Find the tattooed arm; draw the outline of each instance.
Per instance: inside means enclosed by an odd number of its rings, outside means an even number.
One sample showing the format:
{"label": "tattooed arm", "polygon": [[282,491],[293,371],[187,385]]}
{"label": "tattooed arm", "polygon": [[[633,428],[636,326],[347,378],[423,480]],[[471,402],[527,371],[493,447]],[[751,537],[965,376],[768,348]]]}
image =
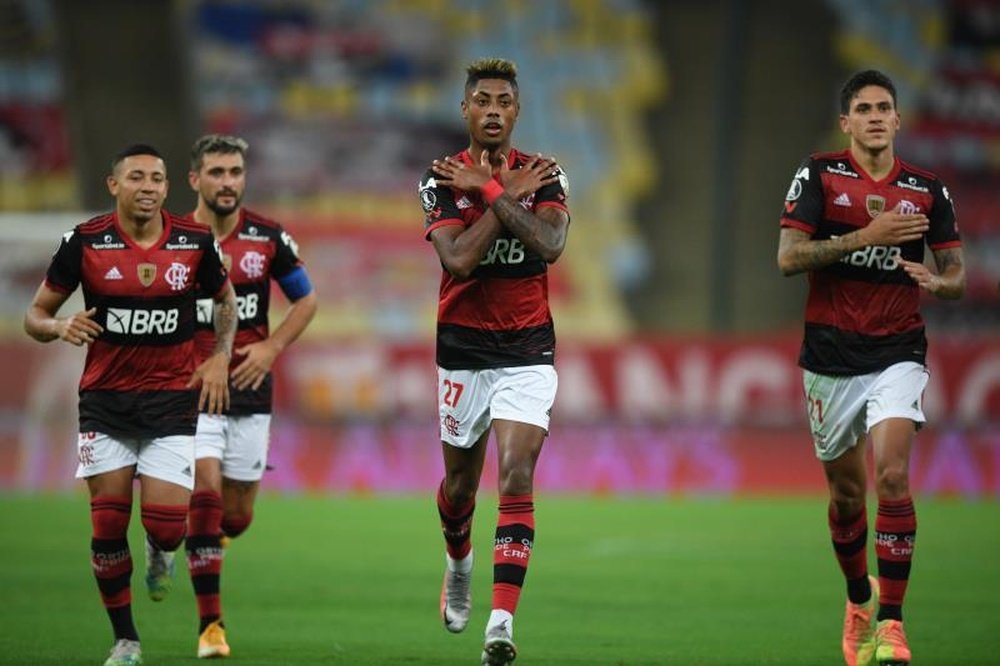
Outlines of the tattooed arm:
{"label": "tattooed arm", "polygon": [[565,247],[569,222],[569,217],[563,209],[552,206],[546,206],[533,213],[523,207],[509,195],[503,194],[494,201],[491,207],[503,225],[512,233],[529,249],[535,252],[546,262],[553,263],[558,259]]}
{"label": "tattooed arm", "polygon": [[952,300],[960,298],[964,292],[966,279],[963,254],[961,246],[933,251],[933,254],[938,273],[934,274],[927,267],[920,263],[905,261],[900,262],[904,270],[920,287],[925,289],[939,298]]}
{"label": "tattooed arm", "polygon": [[781,229],[777,259],[779,268],[785,277],[808,271],[819,269],[835,263],[848,254],[865,246],[859,230],[839,237],[818,241],[811,240],[809,234],[799,229],[787,227]]}
{"label": "tattooed arm", "polygon": [[238,324],[237,303],[234,289],[231,284],[214,298],[213,322],[216,344],[212,355],[224,354],[227,360],[232,357],[232,348]]}
{"label": "tattooed arm", "polygon": [[198,366],[188,384],[189,388],[201,385],[201,392],[199,398],[199,411],[207,410],[209,414],[222,414],[229,408],[229,364],[238,321],[236,297],[232,284],[227,281],[225,286],[215,298],[213,321],[216,343],[212,355]]}
{"label": "tattooed arm", "polygon": [[900,213],[897,208],[880,214],[866,226],[842,236],[825,240],[811,240],[809,234],[801,230],[788,227],[781,228],[777,260],[780,270],[787,276],[832,265],[848,254],[870,245],[893,246],[922,238],[929,228],[928,218],[923,213],[909,214]]}

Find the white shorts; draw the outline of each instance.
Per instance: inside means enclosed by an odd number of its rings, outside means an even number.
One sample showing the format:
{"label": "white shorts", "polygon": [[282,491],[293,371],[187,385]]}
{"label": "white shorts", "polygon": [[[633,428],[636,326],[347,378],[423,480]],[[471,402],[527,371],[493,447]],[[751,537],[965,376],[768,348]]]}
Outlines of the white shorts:
{"label": "white shorts", "polygon": [[902,418],[914,421],[918,428],[926,421],[922,408],[922,394],[928,382],[928,371],[923,365],[913,362],[900,362],[881,371],[857,376],[828,376],[804,371],[804,385],[811,432],[813,437],[816,455],[821,461],[831,461],[838,458],[856,444],[858,440],[880,422],[890,418]]}
{"label": "white shorts", "polygon": [[269,443],[270,414],[254,414],[242,416],[227,416],[199,414],[195,444],[195,455],[196,459],[215,458],[221,461],[222,477],[240,481],[260,481],[266,468]]}
{"label": "white shorts", "polygon": [[189,435],[179,435],[151,438],[117,438],[104,433],[86,432],[78,435],[77,447],[79,464],[76,473],[76,478],[85,478],[135,465],[137,474],[166,481],[192,490],[194,486],[194,437]]}
{"label": "white shorts", "polygon": [[459,448],[471,448],[489,428],[494,418],[532,424],[548,431],[550,414],[558,386],[557,372],[551,364],[478,370],[448,370],[438,367],[439,389],[438,397],[441,441]]}

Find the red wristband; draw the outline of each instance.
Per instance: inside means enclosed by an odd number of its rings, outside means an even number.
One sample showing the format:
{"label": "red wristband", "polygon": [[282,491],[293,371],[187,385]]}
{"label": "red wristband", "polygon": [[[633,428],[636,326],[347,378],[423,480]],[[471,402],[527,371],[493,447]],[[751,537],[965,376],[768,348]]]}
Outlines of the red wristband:
{"label": "red wristband", "polygon": [[492,205],[497,198],[504,194],[504,189],[502,185],[494,179],[491,179],[480,188],[481,195],[488,205]]}

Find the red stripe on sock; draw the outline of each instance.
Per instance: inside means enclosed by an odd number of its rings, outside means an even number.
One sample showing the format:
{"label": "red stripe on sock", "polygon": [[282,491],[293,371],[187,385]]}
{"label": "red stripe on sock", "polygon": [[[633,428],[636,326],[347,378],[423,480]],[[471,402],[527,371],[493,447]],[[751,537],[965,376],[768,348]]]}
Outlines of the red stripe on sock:
{"label": "red stripe on sock", "polygon": [[838,514],[835,504],[831,501],[828,512],[828,523],[832,540],[835,546],[835,555],[846,579],[855,580],[867,574],[867,549],[865,545],[853,553],[843,553],[837,548],[850,545],[863,537],[867,531],[867,513],[864,506],[857,516],[851,517],[844,520]]}
{"label": "red stripe on sock", "polygon": [[446,548],[449,556],[457,560],[465,558],[471,550],[471,534],[472,518],[475,507],[475,498],[464,504],[454,504],[450,502],[444,492],[444,479],[439,486],[436,499],[440,517],[442,531],[446,541]]}
{"label": "red stripe on sock", "polygon": [[[512,614],[516,611],[533,546],[535,524],[533,504],[533,495],[500,496],[499,512],[494,550],[494,563],[493,608],[506,610]],[[522,584],[510,583],[519,569],[523,570],[519,577]],[[503,575],[507,580],[498,580]]]}
{"label": "red stripe on sock", "polygon": [[911,497],[896,501],[880,500],[876,521],[876,553],[879,561],[880,605],[902,606],[908,583],[910,564],[913,556],[917,523]]}

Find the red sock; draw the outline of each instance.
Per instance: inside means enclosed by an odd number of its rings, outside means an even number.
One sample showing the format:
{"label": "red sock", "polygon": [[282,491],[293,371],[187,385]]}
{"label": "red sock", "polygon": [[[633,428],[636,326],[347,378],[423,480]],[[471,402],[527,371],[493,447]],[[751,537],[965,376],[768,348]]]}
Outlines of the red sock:
{"label": "red sock", "polygon": [[471,530],[473,514],[475,509],[475,498],[463,505],[453,505],[444,494],[444,481],[442,480],[437,493],[437,504],[448,555],[454,559],[459,560],[465,558],[471,550]]}
{"label": "red sock", "polygon": [[531,553],[534,537],[534,521],[533,494],[518,496],[500,496],[499,516],[495,539],[494,558],[493,609],[502,609],[514,614],[518,603]]}
{"label": "red sock", "polygon": [[185,536],[188,505],[174,505],[142,503],[141,508],[141,516],[143,525],[148,535],[154,544],[163,551],[172,552],[179,547]]}
{"label": "red sock", "polygon": [[139,640],[131,612],[131,600],[130,579],[133,569],[127,534],[131,511],[131,502],[129,498],[119,497],[94,497],[91,502],[92,536],[91,545],[92,557],[91,561],[101,598],[111,620],[116,639]]}
{"label": "red sock", "polygon": [[902,607],[910,572],[917,525],[914,507],[910,497],[900,500],[880,500],[875,527],[875,538],[880,587],[878,620],[891,619],[902,620]]}
{"label": "red sock", "polygon": [[223,510],[223,501],[220,493],[213,491],[199,491],[192,494],[190,505],[188,535],[186,539],[187,562],[196,598],[200,621],[199,634],[211,623],[221,618],[220,579],[223,557],[221,545],[221,525]]}
{"label": "red sock", "polygon": [[857,516],[843,518],[839,516],[835,504],[830,502],[828,513],[828,522],[835,554],[841,569],[847,581],[849,599],[856,604],[864,603],[870,598],[871,588],[868,579],[867,556],[867,514],[863,505]]}

